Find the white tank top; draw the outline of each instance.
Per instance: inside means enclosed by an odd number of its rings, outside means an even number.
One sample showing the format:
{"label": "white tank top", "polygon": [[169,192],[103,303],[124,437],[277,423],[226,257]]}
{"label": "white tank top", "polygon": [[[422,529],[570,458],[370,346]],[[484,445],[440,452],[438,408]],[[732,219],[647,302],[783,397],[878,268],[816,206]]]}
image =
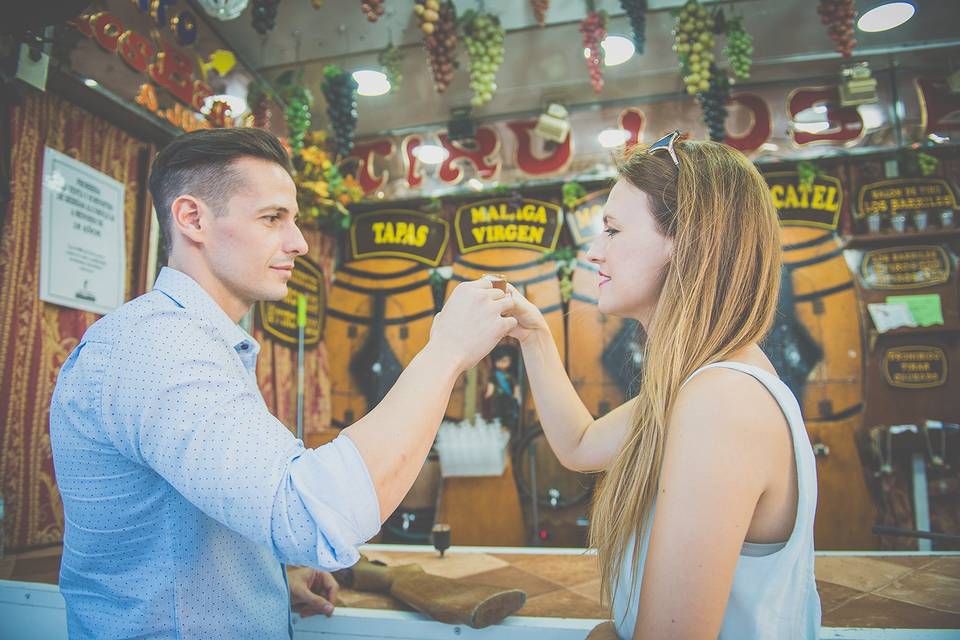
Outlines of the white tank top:
{"label": "white tank top", "polygon": [[[798,480],[798,503],[794,527],[786,543],[764,544],[744,543],[737,563],[731,591],[718,638],[724,640],[815,640],[820,635],[821,607],[814,576],[814,520],[817,498],[816,464],[797,400],[787,386],[779,378],[760,368],[730,361],[724,361],[705,366],[695,372],[688,379],[709,368],[722,367],[736,370],[751,375],[763,384],[778,402],[791,430]],[[621,638],[633,638],[638,612],[639,594],[649,542],[653,513],[652,509],[643,538],[637,568],[637,589],[630,595],[633,572],[631,568],[635,540],[631,540],[626,551],[612,605],[614,623]]]}

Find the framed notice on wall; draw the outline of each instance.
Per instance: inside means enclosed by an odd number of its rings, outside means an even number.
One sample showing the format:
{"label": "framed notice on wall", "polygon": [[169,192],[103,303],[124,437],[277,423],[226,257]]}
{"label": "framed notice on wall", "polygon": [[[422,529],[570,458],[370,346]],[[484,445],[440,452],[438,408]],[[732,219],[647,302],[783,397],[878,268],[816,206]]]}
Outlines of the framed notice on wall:
{"label": "framed notice on wall", "polygon": [[45,148],[41,205],[41,262],[40,299],[58,305],[103,314],[110,312],[123,303],[125,278],[124,185],[95,169],[51,148]]}

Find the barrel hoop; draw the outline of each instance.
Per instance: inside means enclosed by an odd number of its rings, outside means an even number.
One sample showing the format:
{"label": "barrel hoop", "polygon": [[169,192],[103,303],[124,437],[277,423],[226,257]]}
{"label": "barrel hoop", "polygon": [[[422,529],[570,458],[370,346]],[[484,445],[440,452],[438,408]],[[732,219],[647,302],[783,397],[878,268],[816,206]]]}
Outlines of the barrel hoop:
{"label": "barrel hoop", "polygon": [[[517,287],[526,286],[553,279],[557,277],[556,273],[551,271],[536,277],[518,282],[512,282],[510,283]],[[470,281],[470,279],[458,274],[454,274],[451,279],[458,282],[465,282]]]}
{"label": "barrel hoop", "polygon": [[834,240],[837,236],[833,233],[827,233],[808,240],[796,243],[782,245],[782,250],[785,251],[799,250],[816,246],[828,240]]}
{"label": "barrel hoop", "polygon": [[862,403],[859,403],[848,408],[828,415],[806,418],[807,422],[824,422],[841,421],[861,413],[864,407]]}
{"label": "barrel hoop", "polygon": [[[334,318],[348,322],[365,326],[370,326],[371,318],[364,317],[351,314],[331,308],[327,308],[326,312],[328,316]],[[404,324],[425,318],[434,316],[436,312],[432,309],[428,309],[412,315],[385,319],[383,324],[390,325],[395,325]]]}
{"label": "barrel hoop", "polygon": [[513,265],[482,265],[466,260],[462,257],[457,257],[454,261],[456,264],[485,273],[495,273],[502,272],[517,271],[530,268],[535,267],[544,263],[543,259],[539,259],[530,262]]}
{"label": "barrel hoop", "polygon": [[336,281],[332,284],[334,288],[341,288],[349,291],[371,295],[383,295],[387,296],[394,295],[411,291],[427,286],[430,284],[428,279],[423,279],[403,286],[391,288],[377,289],[373,289],[361,286],[345,281]]}
{"label": "barrel hoop", "polygon": [[575,292],[572,295],[572,300],[575,300],[595,305],[598,304],[598,300]]}
{"label": "barrel hoop", "polygon": [[340,273],[355,277],[359,277],[374,280],[386,280],[408,276],[416,273],[424,269],[424,266],[417,265],[401,271],[389,273],[379,273],[369,272],[343,265],[341,265],[336,271]]}
{"label": "barrel hoop", "polygon": [[813,300],[835,294],[853,288],[854,285],[852,281],[849,281],[832,287],[794,296],[793,301],[794,303],[803,302],[809,302]]}
{"label": "barrel hoop", "polygon": [[586,262],[582,260],[577,260],[577,268],[595,272],[599,272],[600,270],[598,266],[591,263]]}
{"label": "barrel hoop", "polygon": [[545,315],[562,309],[562,304],[556,304],[543,308],[539,308],[540,312]]}
{"label": "barrel hoop", "polygon": [[784,262],[784,266],[790,271],[821,263],[842,255],[843,251],[843,247],[838,247],[837,249],[808,259],[794,262]]}

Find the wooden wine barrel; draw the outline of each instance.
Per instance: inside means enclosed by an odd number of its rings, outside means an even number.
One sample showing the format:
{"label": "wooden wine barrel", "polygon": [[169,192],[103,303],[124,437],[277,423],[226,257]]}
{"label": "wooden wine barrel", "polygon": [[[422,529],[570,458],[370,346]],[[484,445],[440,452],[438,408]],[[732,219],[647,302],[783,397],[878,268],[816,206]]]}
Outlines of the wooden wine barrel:
{"label": "wooden wine barrel", "polygon": [[820,356],[807,375],[799,397],[808,433],[818,455],[819,499],[815,535],[817,549],[849,549],[874,548],[875,538],[871,532],[877,514],[866,484],[864,468],[857,446],[857,435],[862,427],[863,405],[863,344],[859,316],[857,293],[838,238],[835,234],[821,230],[789,226],[781,228],[781,239],[784,252],[784,273],[792,293],[792,301],[781,301],[780,314],[792,314],[820,352]]}
{"label": "wooden wine barrel", "polygon": [[[563,359],[565,350],[565,331],[562,305],[556,266],[553,261],[541,262],[542,254],[531,249],[499,248],[478,251],[456,258],[453,265],[453,275],[448,286],[447,296],[458,283],[478,278],[485,274],[502,274],[542,311]],[[463,419],[467,388],[466,377],[461,377],[454,389],[446,415],[453,419]],[[529,392],[524,392],[524,424],[532,424],[537,421],[533,400]],[[475,406],[481,406],[482,385],[476,384],[471,392],[477,395]]]}
{"label": "wooden wine barrel", "polygon": [[[333,427],[344,428],[366,414],[374,403],[363,392],[357,375],[359,360],[371,337],[371,330],[380,331],[388,350],[402,370],[427,343],[435,311],[435,305],[427,267],[406,259],[380,258],[351,262],[338,268],[329,296],[325,337],[329,357]],[[392,382],[385,379],[382,385],[388,389]],[[377,322],[377,313],[382,313],[382,322]]]}
{"label": "wooden wine barrel", "polygon": [[626,391],[634,381],[639,365],[631,350],[631,344],[635,344],[636,322],[602,314],[597,307],[597,298],[599,293],[597,268],[586,260],[585,252],[581,251],[572,278],[573,290],[567,318],[567,350],[566,369],[581,399],[594,417],[600,417],[626,401]]}

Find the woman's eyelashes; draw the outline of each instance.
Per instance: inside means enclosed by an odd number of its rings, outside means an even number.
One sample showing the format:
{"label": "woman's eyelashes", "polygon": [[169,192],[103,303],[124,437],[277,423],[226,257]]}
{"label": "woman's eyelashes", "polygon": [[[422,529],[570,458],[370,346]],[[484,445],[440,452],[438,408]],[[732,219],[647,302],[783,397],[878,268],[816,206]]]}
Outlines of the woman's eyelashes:
{"label": "woman's eyelashes", "polygon": [[611,237],[620,232],[617,230],[609,227],[605,227],[603,231],[610,237]]}

